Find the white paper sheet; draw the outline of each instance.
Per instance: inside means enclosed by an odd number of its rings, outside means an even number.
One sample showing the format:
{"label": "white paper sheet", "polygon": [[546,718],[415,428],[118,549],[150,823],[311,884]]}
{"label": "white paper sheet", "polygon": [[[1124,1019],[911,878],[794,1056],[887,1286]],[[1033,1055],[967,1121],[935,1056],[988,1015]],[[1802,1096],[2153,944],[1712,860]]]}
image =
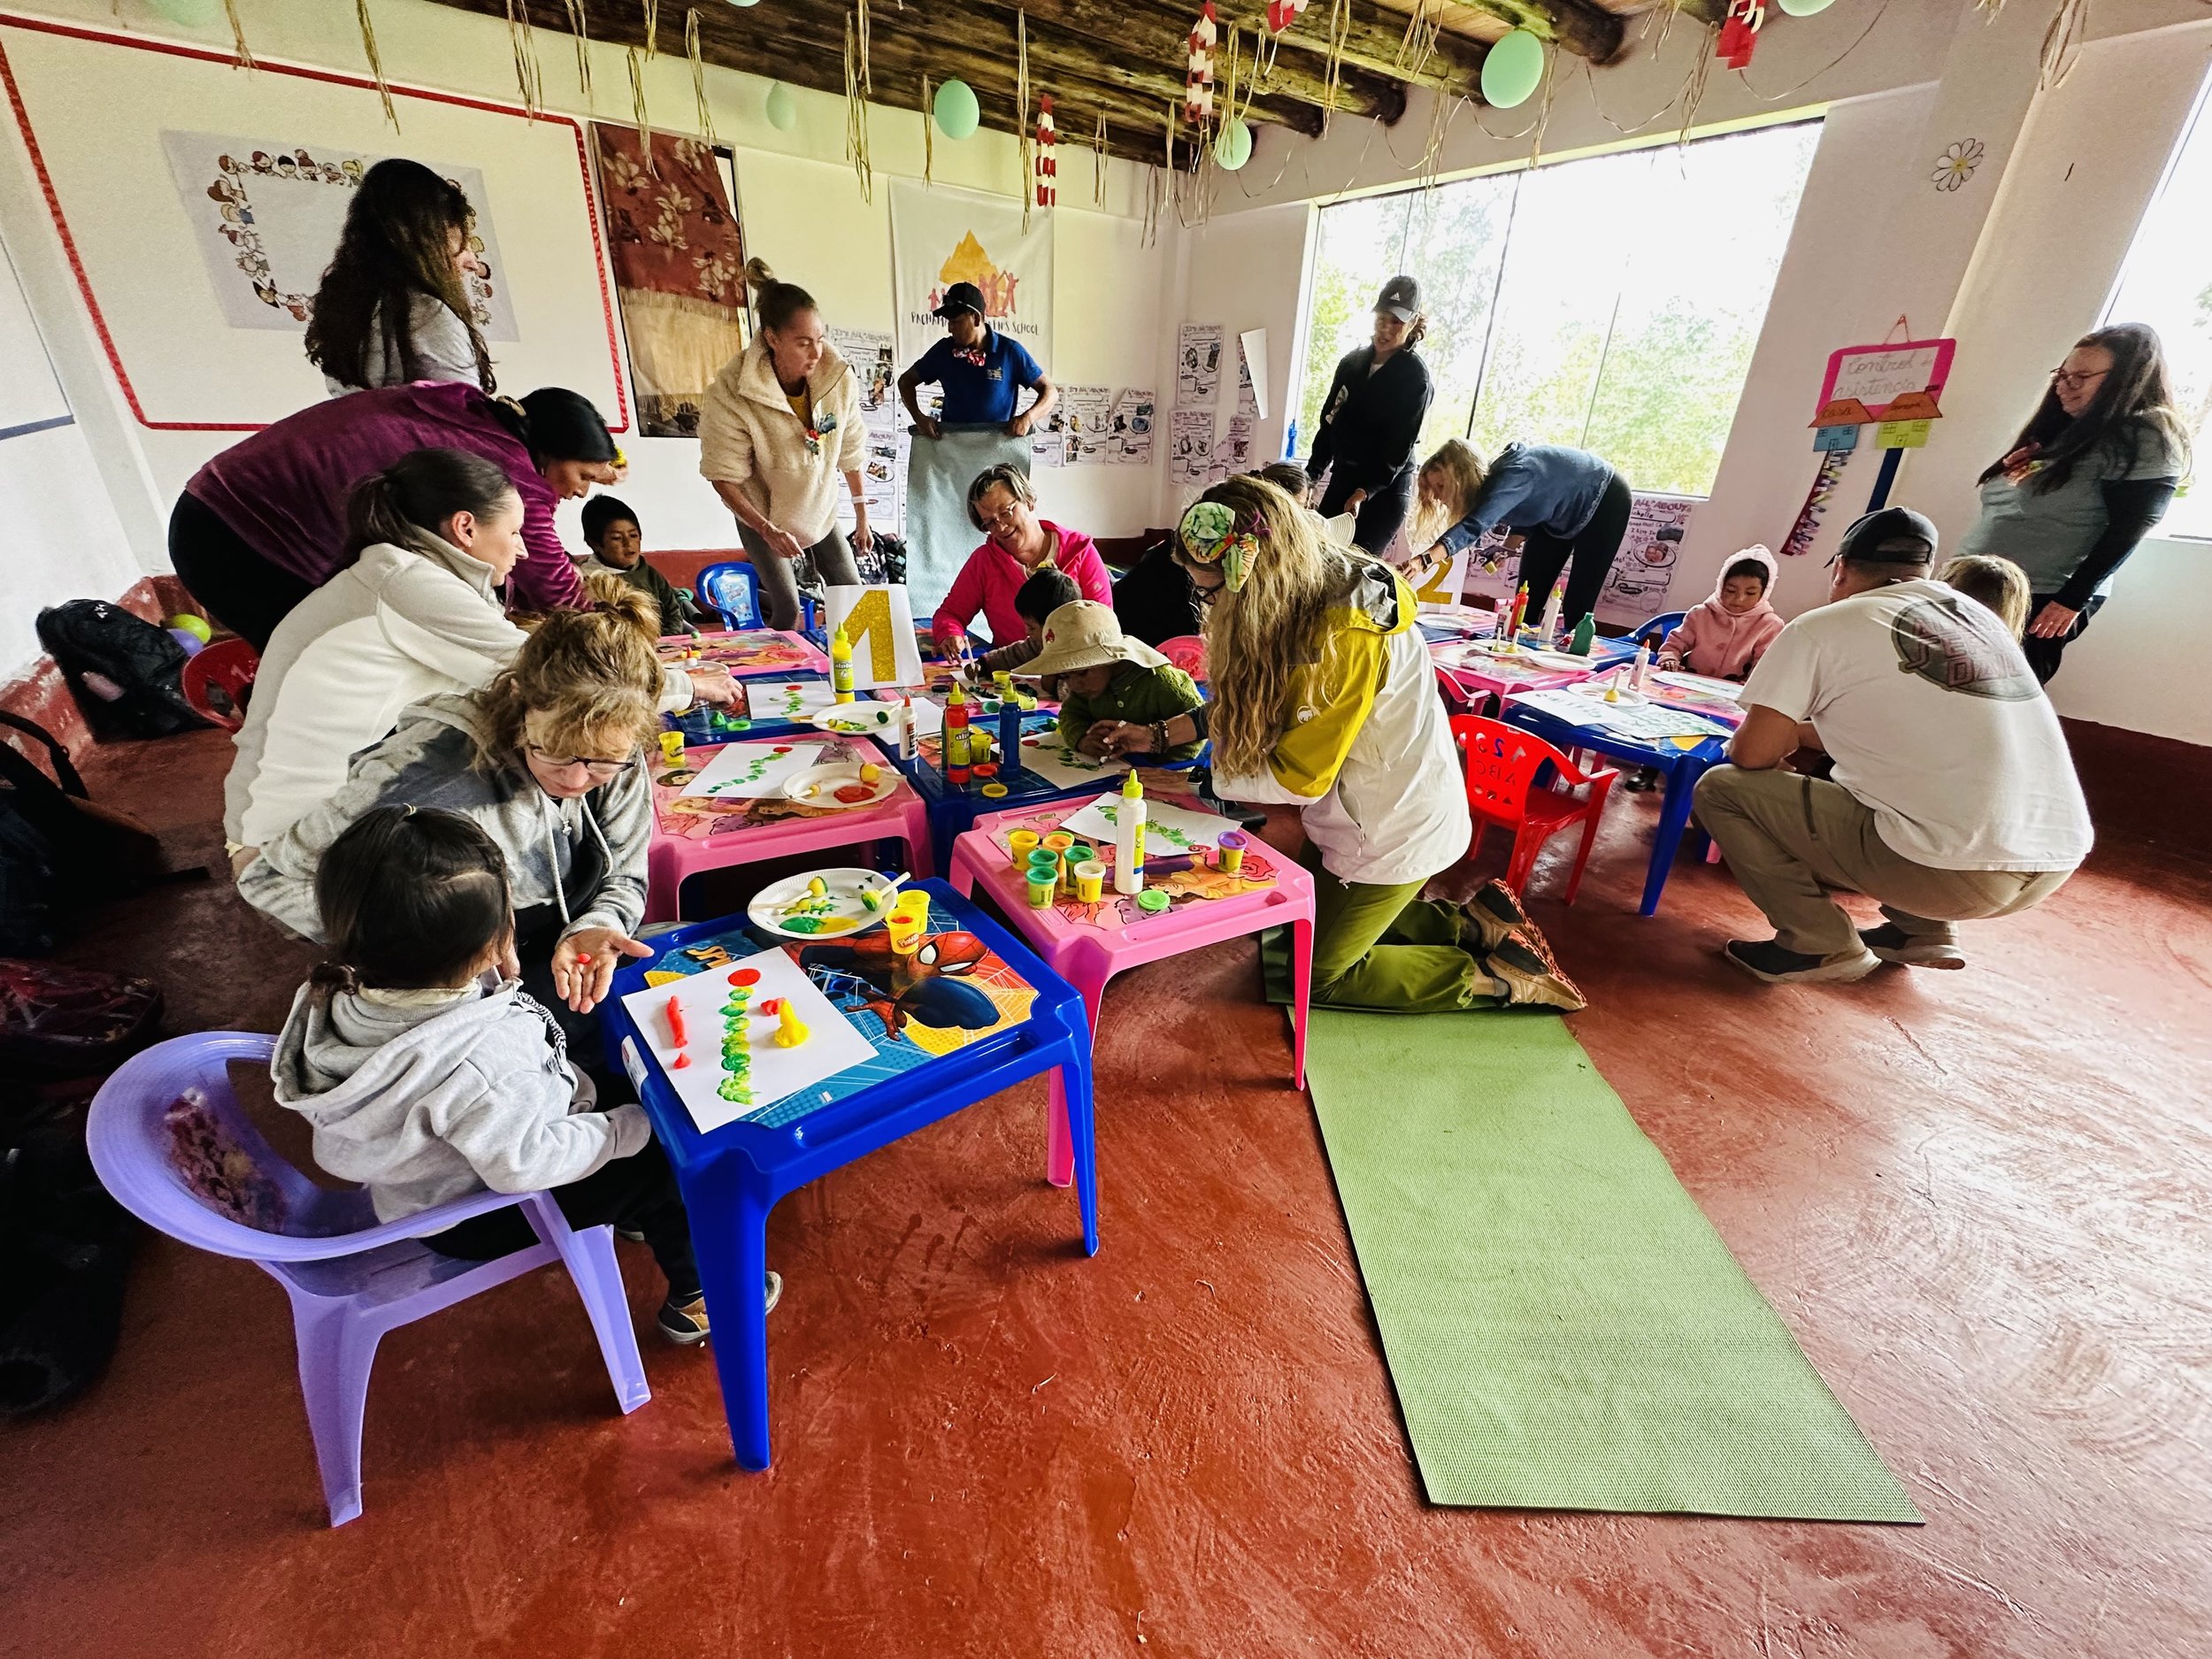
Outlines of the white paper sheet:
{"label": "white paper sheet", "polygon": [[1063,749],[1056,733],[1049,731],[1024,735],[1020,757],[1021,766],[1048,780],[1055,787],[1067,787],[1090,780],[1115,778],[1128,770],[1127,763],[1120,760],[1101,760]]}
{"label": "white paper sheet", "polygon": [[1731,736],[1729,728],[1692,713],[1648,704],[1609,704],[1565,687],[1511,693],[1512,703],[1536,709],[1582,727],[1601,727],[1634,738],[1657,740],[1678,736]]}
{"label": "white paper sheet", "polygon": [[[1146,849],[1147,858],[1180,856],[1197,847],[1215,848],[1221,833],[1236,826],[1219,816],[1180,807],[1147,798]],[[1061,828],[1092,843],[1110,847],[1117,845],[1119,794],[1103,795],[1062,822]]]}
{"label": "white paper sheet", "polygon": [[728,743],[715,751],[711,759],[681,791],[682,796],[755,798],[781,795],[784,783],[798,772],[825,761],[822,745],[810,742],[787,745],[747,741]]}
{"label": "white paper sheet", "polygon": [[[733,964],[632,993],[622,999],[668,1079],[703,1133],[751,1115],[874,1057],[873,1046],[812,982],[785,949],[772,949]],[[750,989],[748,1019],[751,1104],[726,1101],[718,1092],[726,1076],[722,1056],[731,971],[749,968],[760,975]],[[779,1048],[773,1040],[780,1020],[757,1011],[765,1000],[788,997],[809,1033],[805,1041],[791,1048]],[[680,1050],[674,1042],[667,1011],[672,996],[681,1011],[687,1041]],[[689,1062],[680,1069],[673,1064],[680,1052]]]}
{"label": "white paper sheet", "polygon": [[883,585],[863,587],[828,586],[825,590],[827,613],[826,628],[830,636],[844,626],[853,649],[853,686],[857,689],[920,685],[925,680],[907,588],[902,586]]}
{"label": "white paper sheet", "polygon": [[754,719],[802,720],[834,703],[834,695],[828,680],[802,677],[787,680],[750,680],[744,682],[749,716]]}

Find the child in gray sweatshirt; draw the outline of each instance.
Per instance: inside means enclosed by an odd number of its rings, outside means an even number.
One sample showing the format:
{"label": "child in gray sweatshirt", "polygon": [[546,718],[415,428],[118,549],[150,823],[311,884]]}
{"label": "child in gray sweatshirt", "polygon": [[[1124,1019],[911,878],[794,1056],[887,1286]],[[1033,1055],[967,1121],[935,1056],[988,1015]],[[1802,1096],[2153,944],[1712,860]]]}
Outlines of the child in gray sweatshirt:
{"label": "child in gray sweatshirt", "polygon": [[[440,810],[388,805],[366,813],[330,845],[315,876],[316,895],[331,956],[296,995],[272,1064],[277,1101],[311,1122],[316,1163],[331,1175],[366,1185],[380,1221],[391,1222],[474,1193],[549,1190],[576,1228],[611,1224],[645,1237],[669,1282],[657,1324],[672,1341],[696,1343],[709,1329],[686,1216],[671,1169],[641,1106],[631,1102],[597,1110],[593,1083],[571,1064],[560,1025],[511,976],[512,920],[503,856],[488,833],[466,816]],[[477,1217],[425,1240],[442,1254],[488,1260],[535,1241],[522,1212],[510,1207]]]}

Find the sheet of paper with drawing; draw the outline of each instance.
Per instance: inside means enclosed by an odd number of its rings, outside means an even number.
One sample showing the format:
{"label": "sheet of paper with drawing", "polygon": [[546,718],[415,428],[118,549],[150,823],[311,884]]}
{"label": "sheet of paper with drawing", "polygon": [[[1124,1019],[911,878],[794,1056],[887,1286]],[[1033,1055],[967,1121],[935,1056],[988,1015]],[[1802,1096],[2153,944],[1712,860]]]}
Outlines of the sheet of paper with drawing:
{"label": "sheet of paper with drawing", "polygon": [[[1145,828],[1145,851],[1148,858],[1181,856],[1199,848],[1216,849],[1220,833],[1236,826],[1228,820],[1217,816],[1148,799]],[[1105,794],[1064,820],[1060,827],[1095,846],[1110,849],[1116,845],[1120,795]]]}
{"label": "sheet of paper with drawing", "polygon": [[757,719],[802,720],[832,705],[835,697],[830,681],[820,678],[800,678],[785,680],[759,680],[744,682],[750,716]]}
{"label": "sheet of paper with drawing", "polygon": [[[786,950],[778,947],[732,964],[631,993],[623,999],[665,1076],[703,1133],[756,1114],[874,1057],[874,1047],[828,999]],[[803,1041],[787,1048],[775,1041],[782,1018],[763,1006],[787,999],[806,1034]],[[682,1043],[669,1014],[672,1002],[680,1021]]]}
{"label": "sheet of paper with drawing", "polygon": [[1729,728],[1693,713],[1649,704],[1607,703],[1569,688],[1547,688],[1512,694],[1516,705],[1532,708],[1582,727],[1600,727],[1636,739],[1655,740],[1674,737],[1726,737],[1732,735]]}
{"label": "sheet of paper with drawing", "polygon": [[1128,770],[1128,763],[1117,759],[1098,759],[1062,748],[1057,732],[1049,730],[1024,735],[1019,764],[1057,787],[1071,787],[1088,781],[1116,778]]}
{"label": "sheet of paper with drawing", "polygon": [[681,796],[753,798],[781,795],[784,784],[796,773],[828,760],[820,744],[772,744],[758,742],[733,742],[721,747],[681,791]]}

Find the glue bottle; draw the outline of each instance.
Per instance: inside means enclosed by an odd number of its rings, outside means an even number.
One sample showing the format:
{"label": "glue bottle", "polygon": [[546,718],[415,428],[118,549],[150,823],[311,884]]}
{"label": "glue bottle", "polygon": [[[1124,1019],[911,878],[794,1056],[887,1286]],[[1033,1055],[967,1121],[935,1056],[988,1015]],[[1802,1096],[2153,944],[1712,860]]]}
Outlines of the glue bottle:
{"label": "glue bottle", "polygon": [[1646,689],[1654,660],[1653,649],[1649,640],[1646,639],[1639,648],[1630,683],[1632,690],[1642,694]]}
{"label": "glue bottle", "polygon": [[1516,645],[1525,618],[1529,595],[1527,583],[1522,583],[1517,588],[1512,602],[1507,625],[1502,636],[1503,642],[1509,646]]}
{"label": "glue bottle", "polygon": [[1550,649],[1557,641],[1560,627],[1563,593],[1555,587],[1548,596],[1538,628],[1540,647]]}
{"label": "glue bottle", "polygon": [[1125,776],[1116,820],[1117,838],[1114,886],[1118,894],[1134,895],[1143,889],[1144,829],[1147,810],[1141,782],[1133,769]]}
{"label": "glue bottle", "polygon": [[1569,649],[1570,654],[1584,657],[1591,656],[1594,637],[1594,618],[1593,613],[1586,613],[1576,625]]}
{"label": "glue bottle", "polygon": [[1008,781],[1007,775],[1019,766],[1019,749],[1022,725],[1022,710],[1009,685],[1002,688],[999,710],[999,758],[1002,781]]}
{"label": "glue bottle", "polygon": [[970,717],[965,697],[956,680],[949,690],[944,712],[943,764],[947,781],[957,785],[965,785],[970,776],[971,749],[968,728]]}
{"label": "glue bottle", "polygon": [[832,638],[829,652],[832,664],[832,679],[834,703],[848,703],[855,701],[852,645],[841,623]]}
{"label": "glue bottle", "polygon": [[899,758],[903,762],[912,762],[916,757],[916,719],[912,697],[907,696],[901,699],[898,717],[899,736]]}

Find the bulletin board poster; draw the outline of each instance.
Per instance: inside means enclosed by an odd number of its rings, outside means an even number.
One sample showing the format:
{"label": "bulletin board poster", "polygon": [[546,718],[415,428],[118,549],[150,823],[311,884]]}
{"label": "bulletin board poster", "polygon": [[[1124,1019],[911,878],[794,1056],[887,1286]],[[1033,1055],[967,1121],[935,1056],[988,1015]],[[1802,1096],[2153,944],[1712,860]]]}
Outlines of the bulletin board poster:
{"label": "bulletin board poster", "polygon": [[1924,392],[1939,395],[1947,382],[1956,346],[1955,339],[1940,338],[1888,344],[1842,348],[1830,355],[1816,409],[1825,410],[1831,403],[1849,401],[1863,405],[1868,421],[1880,421],[1889,403],[1902,396]]}
{"label": "bulletin board poster", "polygon": [[[591,399],[618,433],[631,430],[630,406],[581,126],[573,119],[496,103],[392,87],[397,133],[367,76],[265,61],[250,73],[234,68],[230,51],[11,14],[0,21],[0,52],[14,96],[1,119],[15,127],[128,408],[144,427],[207,434],[173,450],[180,471],[221,447],[223,433],[254,430],[326,396],[322,378],[302,351],[303,320],[261,296],[221,231],[223,263],[211,264],[211,227],[227,223],[242,234],[250,211],[276,296],[308,294],[332,252],[308,211],[342,214],[346,162],[405,155],[464,181],[485,235],[490,344],[503,386],[566,385]],[[190,160],[195,189],[181,189],[173,153]],[[223,173],[222,154],[245,168]],[[239,188],[207,195],[223,179]]]}
{"label": "bulletin board poster", "polygon": [[[832,345],[851,367],[858,383],[860,412],[865,434],[866,457],[863,468],[864,501],[872,529],[898,534],[902,522],[904,454],[900,446],[900,407],[895,389],[895,340],[890,332],[833,326],[829,332]],[[854,520],[848,495],[838,491],[840,524],[849,527]]]}
{"label": "bulletin board poster", "polygon": [[[1629,526],[1594,610],[1598,622],[1632,627],[1665,611],[1674,570],[1696,499],[1640,492],[1632,495]],[[1463,594],[1468,598],[1484,597],[1509,605],[1519,582],[1520,550],[1515,539],[1494,531],[1474,545]]]}
{"label": "bulletin board poster", "polygon": [[1025,232],[1021,201],[900,179],[889,181],[898,357],[902,364],[913,364],[943,333],[943,322],[933,314],[947,288],[956,282],[972,282],[983,293],[988,323],[1025,347],[1050,377],[1052,372],[1053,216],[1035,214]]}

